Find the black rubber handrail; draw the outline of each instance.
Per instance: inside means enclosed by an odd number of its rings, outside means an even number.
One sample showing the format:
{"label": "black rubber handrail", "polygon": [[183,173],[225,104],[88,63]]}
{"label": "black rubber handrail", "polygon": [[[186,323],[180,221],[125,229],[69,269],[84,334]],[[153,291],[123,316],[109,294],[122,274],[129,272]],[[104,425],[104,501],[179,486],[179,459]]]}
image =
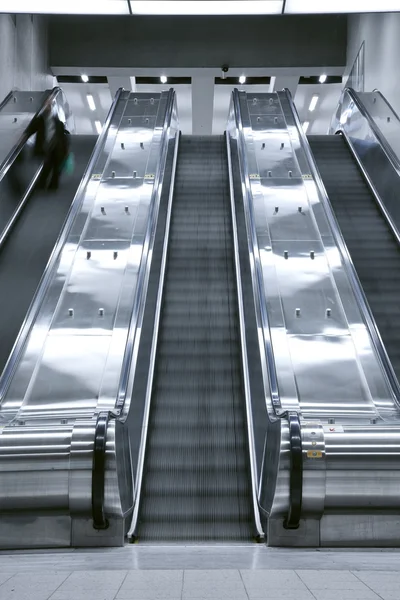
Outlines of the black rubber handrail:
{"label": "black rubber handrail", "polygon": [[5,107],[12,98],[14,94],[14,92],[15,91],[11,90],[0,103],[0,111]]}
{"label": "black rubber handrail", "polygon": [[106,412],[100,412],[97,417],[94,440],[92,471],[92,512],[93,528],[99,530],[108,529],[109,523],[105,515],[104,501],[105,495],[105,478],[106,456],[107,429],[110,416],[110,411]]}
{"label": "black rubber handrail", "polygon": [[290,472],[289,495],[289,508],[287,517],[284,522],[285,529],[298,529],[300,522],[302,507],[303,483],[303,461],[302,452],[301,425],[298,413],[294,412],[288,412],[287,415],[289,427],[290,451]]}

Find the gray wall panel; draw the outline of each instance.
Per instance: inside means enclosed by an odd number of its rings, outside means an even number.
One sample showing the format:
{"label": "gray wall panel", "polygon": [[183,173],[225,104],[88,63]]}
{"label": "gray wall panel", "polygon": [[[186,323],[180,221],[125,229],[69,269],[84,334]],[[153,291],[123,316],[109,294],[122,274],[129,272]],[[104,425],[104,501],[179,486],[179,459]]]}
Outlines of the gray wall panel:
{"label": "gray wall panel", "polygon": [[385,95],[398,113],[400,112],[400,85],[399,72],[400,50],[400,14],[386,13],[388,14],[375,14],[353,15],[349,16],[348,47],[348,61],[346,71],[348,75],[362,43],[365,42],[365,91],[371,91],[376,87]]}
{"label": "gray wall panel", "polygon": [[346,62],[346,16],[318,16],[230,17],[64,17],[55,16],[51,18],[49,32],[50,64],[54,67],[70,67],[77,66],[96,67],[218,67],[226,62],[232,67],[277,67],[344,66]]}
{"label": "gray wall panel", "polygon": [[40,16],[22,15],[13,16],[2,13],[0,20],[0,101],[13,89],[27,90],[35,90],[39,91],[52,86],[52,78],[49,71],[48,60],[47,22],[45,17]]}

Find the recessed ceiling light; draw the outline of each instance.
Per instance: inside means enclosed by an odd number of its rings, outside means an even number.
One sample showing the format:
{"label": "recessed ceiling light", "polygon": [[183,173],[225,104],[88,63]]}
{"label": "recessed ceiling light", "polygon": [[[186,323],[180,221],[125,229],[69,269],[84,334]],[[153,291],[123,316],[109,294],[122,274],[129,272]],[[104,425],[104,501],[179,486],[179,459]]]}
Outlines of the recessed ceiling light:
{"label": "recessed ceiling light", "polygon": [[327,75],[326,74],[322,74],[319,78],[319,82],[321,83],[325,83],[327,78]]}
{"label": "recessed ceiling light", "polygon": [[100,121],[96,120],[95,122],[95,126],[98,134],[100,135],[102,131],[102,125]]}
{"label": "recessed ceiling light", "polygon": [[87,99],[90,110],[95,111],[96,109],[96,108],[93,96],[90,94],[88,94],[87,97]]}
{"label": "recessed ceiling light", "polygon": [[252,14],[256,15],[263,14],[282,14],[282,0],[246,0],[244,3],[243,0],[193,0],[186,2],[182,0],[130,0],[131,9],[133,14],[158,15],[219,15],[232,14],[239,15]]}
{"label": "recessed ceiling light", "polygon": [[246,77],[245,75],[241,75],[239,78],[239,82],[242,86],[246,81]]}
{"label": "recessed ceiling light", "polygon": [[88,75],[84,74],[83,75],[82,73],[81,78],[84,83],[86,83],[90,80],[89,79]]}
{"label": "recessed ceiling light", "polygon": [[303,122],[302,127],[305,134],[306,134],[310,123],[308,121],[304,121],[306,122]]}
{"label": "recessed ceiling light", "polygon": [[311,112],[314,111],[318,102],[319,97],[318,95],[314,95],[311,100],[309,107],[309,111]]}
{"label": "recessed ceiling light", "polygon": [[166,75],[161,75],[160,80],[162,84],[168,83],[167,82],[168,80]]}

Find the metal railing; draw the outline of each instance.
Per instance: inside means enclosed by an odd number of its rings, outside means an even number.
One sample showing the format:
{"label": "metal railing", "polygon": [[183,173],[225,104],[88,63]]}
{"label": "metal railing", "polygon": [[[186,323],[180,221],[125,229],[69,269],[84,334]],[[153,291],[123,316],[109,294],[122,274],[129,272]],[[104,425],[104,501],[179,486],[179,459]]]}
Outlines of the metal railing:
{"label": "metal railing", "polygon": [[[136,337],[141,326],[145,307],[147,286],[151,263],[150,257],[156,231],[159,203],[163,179],[163,171],[168,151],[169,131],[172,119],[175,100],[175,91],[170,88],[167,99],[163,127],[160,142],[160,153],[157,165],[150,202],[150,211],[141,258],[135,295],[121,370],[121,375],[114,409],[108,413],[108,418],[120,419],[126,399],[130,381],[132,377],[132,366]],[[104,501],[105,469],[105,457],[102,461],[98,455],[101,450],[105,456],[106,448],[105,438],[107,432],[103,433],[105,417],[97,420],[95,439],[99,449],[97,456],[97,462],[93,461],[93,479],[97,484],[92,487],[93,527],[99,529],[107,527],[107,521],[104,515],[104,506],[99,504]],[[144,439],[139,451],[137,474],[135,489],[137,489],[130,533],[135,531],[141,497],[141,484],[144,465],[144,453],[146,441]],[[174,154],[174,171],[177,157],[177,143]],[[149,406],[145,406],[145,420],[149,411]],[[103,465],[103,471],[99,470],[98,465]],[[151,399],[147,398],[147,405]],[[96,499],[93,494],[99,495]]]}
{"label": "metal railing", "polygon": [[122,92],[122,88],[120,88],[115,97],[107,117],[102,131],[98,139],[75,196],[68,213],[63,227],[58,238],[48,262],[19,333],[3,372],[0,381],[0,404],[3,399],[11,380],[30,331],[35,321],[51,281],[53,270],[58,260],[66,241],[75,218],[81,207],[84,197],[84,192],[91,175],[93,168],[101,154],[113,116]]}
{"label": "metal railing", "polygon": [[303,491],[303,471],[300,415],[294,411],[281,411],[281,402],[269,320],[265,299],[262,270],[253,208],[253,202],[250,182],[244,131],[239,98],[239,93],[236,88],[233,92],[233,103],[238,136],[238,152],[241,169],[242,188],[246,195],[249,218],[248,225],[251,247],[254,260],[254,270],[256,289],[256,301],[259,307],[267,368],[267,372],[273,409],[278,419],[288,419],[290,443],[290,466],[289,505],[288,514],[283,525],[288,529],[298,529],[300,521]]}
{"label": "metal railing", "polygon": [[[351,88],[345,88],[342,93],[339,105],[343,104],[343,100],[347,94],[350,99],[356,106],[360,113],[368,122],[370,128],[373,132],[376,138],[392,166],[400,177],[400,160],[396,153],[391,146],[374,118],[370,113],[368,109],[360,98],[359,94]],[[385,103],[390,113],[389,119],[393,118],[396,123],[400,133],[400,118],[382,93],[377,90],[373,94],[379,95],[380,99]],[[338,126],[340,130],[340,121]]]}
{"label": "metal railing", "polygon": [[369,332],[378,357],[391,389],[394,398],[399,402],[400,398],[400,390],[398,381],[385,348],[367,299],[342,234],[331,204],[321,176],[314,160],[308,140],[301,125],[299,117],[290,92],[287,88],[285,91],[289,105],[292,111],[301,145],[306,157],[311,173],[316,184],[321,201],[336,245],[338,249],[355,297],[365,323]]}

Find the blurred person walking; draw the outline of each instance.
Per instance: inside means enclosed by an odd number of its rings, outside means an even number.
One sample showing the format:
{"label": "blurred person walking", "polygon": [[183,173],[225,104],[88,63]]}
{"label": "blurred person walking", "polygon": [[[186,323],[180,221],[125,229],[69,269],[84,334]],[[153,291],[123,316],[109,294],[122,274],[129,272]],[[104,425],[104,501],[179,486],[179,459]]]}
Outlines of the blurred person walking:
{"label": "blurred person walking", "polygon": [[56,190],[59,184],[59,178],[63,165],[67,158],[69,151],[69,133],[66,129],[64,123],[59,119],[58,115],[52,114],[51,100],[48,100],[43,110],[37,117],[33,119],[27,130],[28,136],[36,134],[36,139],[34,149],[34,155],[44,159],[44,163],[38,183],[38,188],[46,188],[49,179],[49,189]]}

